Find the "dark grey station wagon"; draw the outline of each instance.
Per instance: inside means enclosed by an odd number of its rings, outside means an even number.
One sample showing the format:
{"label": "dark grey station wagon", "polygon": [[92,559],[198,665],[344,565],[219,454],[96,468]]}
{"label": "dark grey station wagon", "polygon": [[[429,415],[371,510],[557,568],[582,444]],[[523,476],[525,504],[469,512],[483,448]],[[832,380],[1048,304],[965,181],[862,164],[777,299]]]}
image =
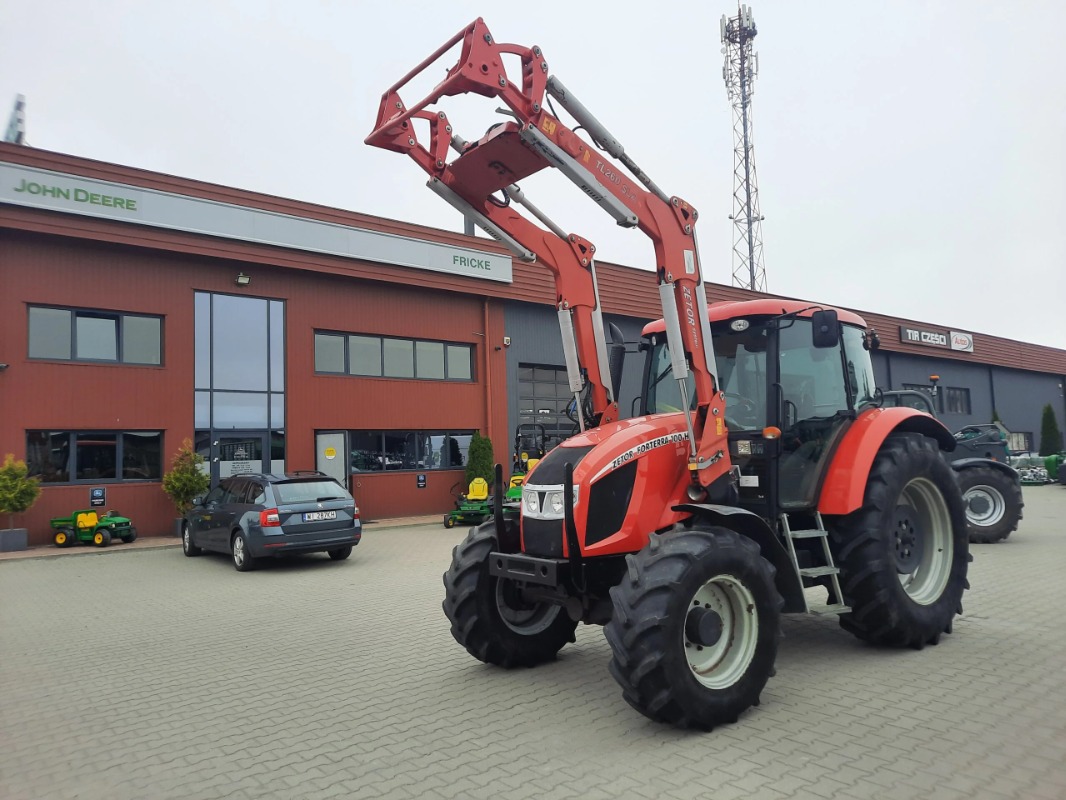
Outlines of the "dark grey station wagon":
{"label": "dark grey station wagon", "polygon": [[332,560],[346,560],[361,537],[361,523],[354,499],[339,483],[321,472],[278,474],[250,474],[224,479],[204,497],[195,499],[193,508],[184,516],[182,534],[184,555],[192,557],[206,550],[229,554],[237,571],[251,571],[261,559],[293,553],[326,552]]}

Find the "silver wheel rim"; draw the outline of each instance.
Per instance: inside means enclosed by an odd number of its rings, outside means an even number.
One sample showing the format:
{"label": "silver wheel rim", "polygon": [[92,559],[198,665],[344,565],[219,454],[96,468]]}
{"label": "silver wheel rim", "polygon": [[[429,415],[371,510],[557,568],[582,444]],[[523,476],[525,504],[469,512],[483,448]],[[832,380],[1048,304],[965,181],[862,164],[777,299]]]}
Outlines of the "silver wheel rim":
{"label": "silver wheel rim", "polygon": [[234,561],[237,566],[244,566],[246,556],[245,551],[244,540],[240,535],[234,538],[233,549],[233,555]]}
{"label": "silver wheel rim", "polygon": [[968,521],[972,524],[983,527],[994,526],[1002,520],[1006,512],[1006,501],[1002,494],[993,487],[985,485],[979,485],[970,488],[965,494],[963,499],[966,505],[966,513]]}
{"label": "silver wheel rim", "polygon": [[497,610],[501,619],[509,629],[521,635],[530,636],[538,634],[548,629],[561,611],[561,607],[547,603],[538,603],[530,604],[526,607],[517,607],[509,601],[507,595],[515,590],[513,583],[500,578],[496,583],[495,595]]}
{"label": "silver wheel rim", "polygon": [[916,478],[908,483],[901,495],[900,504],[908,506],[916,513],[923,539],[921,560],[912,572],[899,575],[900,582],[910,598],[919,605],[930,605],[938,600],[948,584],[953,556],[953,538],[951,518],[947,505],[938,487],[927,478]]}
{"label": "silver wheel rim", "polygon": [[689,605],[691,609],[700,606],[718,613],[722,623],[721,635],[715,645],[703,646],[691,641],[686,633],[682,634],[685,655],[694,676],[704,686],[711,689],[724,689],[733,685],[745,675],[754,657],[758,640],[759,623],[753,595],[741,581],[730,575],[717,575],[698,589]]}
{"label": "silver wheel rim", "polygon": [[183,529],[183,546],[186,551],[190,550],[191,544],[191,537],[187,524]]}

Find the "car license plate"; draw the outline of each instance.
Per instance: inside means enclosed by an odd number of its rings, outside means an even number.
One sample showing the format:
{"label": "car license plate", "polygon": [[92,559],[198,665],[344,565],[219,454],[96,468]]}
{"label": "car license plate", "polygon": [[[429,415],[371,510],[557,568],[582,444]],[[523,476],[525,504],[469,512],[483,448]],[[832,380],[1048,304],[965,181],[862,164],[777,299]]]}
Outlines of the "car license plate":
{"label": "car license plate", "polygon": [[337,518],[337,511],[335,510],[329,511],[307,512],[303,514],[303,521],[307,522],[327,520],[333,520]]}

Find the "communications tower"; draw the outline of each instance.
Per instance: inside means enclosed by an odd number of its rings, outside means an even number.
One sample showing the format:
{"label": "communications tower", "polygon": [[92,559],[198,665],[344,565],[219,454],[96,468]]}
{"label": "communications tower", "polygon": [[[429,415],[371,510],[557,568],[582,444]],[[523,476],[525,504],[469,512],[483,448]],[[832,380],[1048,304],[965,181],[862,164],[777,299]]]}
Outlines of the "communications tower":
{"label": "communications tower", "polygon": [[758,54],[753,52],[753,43],[757,30],[750,7],[739,4],[737,16],[728,18],[724,15],[721,20],[721,38],[724,56],[723,77],[733,109],[734,165],[733,211],[730,217],[734,225],[732,270],[733,285],[766,292],[766,279],[763,261],[762,222],[764,218],[760,213],[752,132],[751,100],[754,80],[758,73]]}

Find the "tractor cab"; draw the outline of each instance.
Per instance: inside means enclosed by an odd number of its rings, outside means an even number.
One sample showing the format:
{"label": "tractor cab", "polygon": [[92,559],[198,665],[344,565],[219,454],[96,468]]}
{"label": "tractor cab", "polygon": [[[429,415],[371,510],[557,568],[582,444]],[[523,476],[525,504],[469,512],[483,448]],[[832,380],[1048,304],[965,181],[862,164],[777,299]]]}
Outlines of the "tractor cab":
{"label": "tractor cab", "polygon": [[[863,406],[874,402],[875,383],[865,322],[849,312],[809,308],[798,302],[761,300],[711,305],[711,328],[719,389],[724,393],[731,463],[739,469],[739,505],[771,521],[780,514],[814,510],[833,449]],[[643,397],[645,414],[679,412],[678,382],[670,380],[671,362],[666,338],[653,323],[644,329],[648,346]]]}

